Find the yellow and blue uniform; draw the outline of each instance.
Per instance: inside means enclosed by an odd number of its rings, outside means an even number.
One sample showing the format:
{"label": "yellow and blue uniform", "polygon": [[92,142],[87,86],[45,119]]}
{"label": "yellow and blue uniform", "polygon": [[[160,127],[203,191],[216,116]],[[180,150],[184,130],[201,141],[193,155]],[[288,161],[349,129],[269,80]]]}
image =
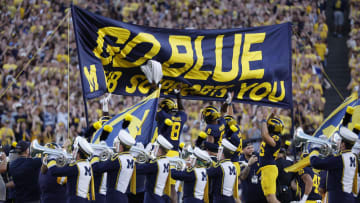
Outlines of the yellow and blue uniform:
{"label": "yellow and blue uniform", "polygon": [[100,173],[96,171],[94,166],[93,165],[93,169],[94,175],[93,173],[94,183],[95,197],[95,201],[92,201],[98,203],[102,203],[106,202],[107,176],[107,172],[101,173]]}
{"label": "yellow and blue uniform", "polygon": [[[251,168],[250,169],[249,174],[246,179],[241,181],[242,195],[242,200],[246,203],[265,203],[267,202],[262,190],[261,186],[260,181],[261,174],[257,173],[260,167],[260,163],[255,163],[249,167]],[[246,159],[244,154],[243,153],[240,157],[240,161],[244,161],[248,164],[248,160]],[[259,156],[256,152],[255,154],[259,159]]]}
{"label": "yellow and blue uniform", "polygon": [[73,163],[63,167],[57,167],[55,160],[48,161],[48,166],[49,170],[47,171],[53,176],[60,177],[67,176],[66,193],[66,203],[84,203],[88,202],[88,196],[90,192],[92,175],[92,169],[90,164],[86,159],[81,159]]}
{"label": "yellow and blue uniform", "polygon": [[208,199],[208,179],[206,171],[206,168],[202,168],[198,167],[200,168],[194,168],[188,169],[185,171],[180,171],[173,169],[171,169],[171,175],[173,179],[184,181],[183,193],[183,202],[186,203],[203,203],[204,199]]}
{"label": "yellow and blue uniform", "polygon": [[42,163],[40,158],[34,158],[36,159],[20,157],[19,158],[10,163],[9,172],[12,177],[15,185],[15,202],[21,203],[25,202],[34,201],[40,200],[40,190],[39,186],[38,181],[39,174]]}
{"label": "yellow and blue uniform", "polygon": [[94,163],[92,164],[94,172],[99,174],[107,172],[106,202],[121,202],[128,203],[128,198],[126,192],[131,180],[134,181],[133,184],[136,182],[135,178],[133,178],[135,166],[135,162],[133,157],[127,152],[123,152],[118,154],[113,155],[111,159],[103,162],[99,162],[95,157],[92,161]]}
{"label": "yellow and blue uniform", "polygon": [[320,171],[312,168],[310,167],[305,167],[298,172],[299,180],[299,185],[301,189],[301,193],[300,196],[302,196],[304,194],[305,190],[305,183],[301,180],[301,176],[305,175],[306,174],[310,175],[313,181],[313,184],[311,192],[308,197],[306,202],[309,203],[316,203],[316,200],[321,200],[322,198],[320,194],[319,193],[319,188],[321,180],[321,178]]}
{"label": "yellow and blue uniform", "polygon": [[221,161],[220,161],[218,165],[216,167],[212,167],[208,169],[207,170],[207,174],[210,179],[211,177],[212,183],[212,198],[214,203],[231,203],[235,202],[234,196],[235,197],[237,197],[238,189],[238,174],[235,166],[231,161],[230,159],[225,159]]}
{"label": "yellow and blue uniform", "polygon": [[227,128],[226,126],[226,131],[225,136],[226,134],[226,139],[228,139],[233,145],[237,147],[237,149],[232,158],[231,159],[232,162],[238,162],[240,158],[240,154],[242,151],[242,139],[240,130],[239,126],[235,125],[233,126],[237,129],[235,131],[234,128],[232,130]]}
{"label": "yellow and blue uniform", "polygon": [[217,123],[215,124],[207,124],[205,131],[208,136],[210,136],[214,137],[214,143],[211,143],[206,141],[204,142],[206,149],[213,152],[217,152],[218,148],[218,147],[221,143],[222,139],[225,135],[225,131],[226,123],[225,119],[222,117],[220,117],[217,121]]}
{"label": "yellow and blue uniform", "polygon": [[278,170],[275,162],[275,158],[276,158],[278,153],[280,150],[281,139],[280,139],[279,135],[273,135],[272,137],[276,143],[277,144],[273,147],[267,144],[265,143],[267,142],[262,141],[260,147],[259,159],[260,167],[259,171],[261,171],[261,185],[265,196],[272,194],[276,194],[276,181],[278,174]]}
{"label": "yellow and blue uniform", "polygon": [[358,161],[356,155],[351,152],[350,150],[346,150],[337,155],[324,158],[320,158],[316,156],[312,156],[310,159],[311,166],[316,169],[326,170],[328,171],[326,188],[328,192],[328,203],[349,202],[353,202],[354,198],[357,194],[357,183],[358,165]]}
{"label": "yellow and blue uniform", "polygon": [[[179,141],[180,136],[184,125],[187,120],[187,116],[185,112],[183,111],[177,111],[174,115],[170,113],[168,113],[164,110],[160,110],[157,114],[157,116],[158,134],[162,135],[172,144],[174,148],[173,149],[174,151],[178,151]],[[172,123],[169,127],[164,121],[169,118],[172,122]]]}
{"label": "yellow and blue uniform", "polygon": [[41,202],[42,203],[61,203],[66,202],[66,196],[64,195],[66,192],[66,186],[65,186],[67,179],[66,177],[56,177],[52,176],[49,172],[44,173],[46,174],[40,173],[39,176],[39,183],[41,194],[40,198]]}
{"label": "yellow and blue uniform", "polygon": [[136,169],[138,174],[145,174],[146,176],[145,190],[144,199],[144,203],[150,203],[154,202],[161,203],[165,203],[170,202],[170,176],[171,178],[170,165],[169,160],[165,156],[161,156],[155,160],[145,164],[136,164]]}

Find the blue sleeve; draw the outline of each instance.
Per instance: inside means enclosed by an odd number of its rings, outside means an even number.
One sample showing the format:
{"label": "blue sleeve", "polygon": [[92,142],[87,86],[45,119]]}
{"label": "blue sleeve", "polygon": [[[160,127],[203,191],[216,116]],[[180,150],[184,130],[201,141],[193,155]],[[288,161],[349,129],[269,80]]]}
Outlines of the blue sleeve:
{"label": "blue sleeve", "polygon": [[118,170],[120,167],[120,161],[119,163],[118,159],[114,159],[116,160],[108,160],[103,162],[99,162],[92,164],[92,168],[95,173],[102,173],[111,171],[116,170]]}
{"label": "blue sleeve", "polygon": [[136,163],[136,172],[139,174],[146,174],[157,173],[158,167],[156,161],[155,163],[151,163],[141,164]]}
{"label": "blue sleeve", "polygon": [[41,158],[34,158],[33,160],[32,158],[31,166],[34,168],[40,168],[42,164]]}
{"label": "blue sleeve", "polygon": [[205,141],[204,144],[205,148],[212,152],[217,152],[218,150],[218,144],[216,143],[212,143]]}
{"label": "blue sleeve", "polygon": [[194,173],[194,172],[179,171],[175,169],[171,169],[171,176],[173,179],[185,181],[193,181],[195,180]]}
{"label": "blue sleeve", "polygon": [[321,171],[320,174],[320,182],[319,187],[324,189],[325,191],[326,189],[326,183],[327,175],[327,171]]}
{"label": "blue sleeve", "polygon": [[221,175],[222,175],[222,171],[221,166],[217,166],[219,167],[212,167],[207,169],[207,173],[209,177],[215,177]]}
{"label": "blue sleeve", "polygon": [[312,156],[310,159],[311,166],[317,169],[328,170],[342,168],[343,166],[342,157],[340,156],[333,156],[324,158],[320,158],[317,156]]}
{"label": "blue sleeve", "polygon": [[78,170],[77,165],[71,165],[73,166],[68,165],[67,166],[61,167],[54,166],[52,167],[48,170],[52,176],[60,177],[65,176],[77,176],[78,174]]}

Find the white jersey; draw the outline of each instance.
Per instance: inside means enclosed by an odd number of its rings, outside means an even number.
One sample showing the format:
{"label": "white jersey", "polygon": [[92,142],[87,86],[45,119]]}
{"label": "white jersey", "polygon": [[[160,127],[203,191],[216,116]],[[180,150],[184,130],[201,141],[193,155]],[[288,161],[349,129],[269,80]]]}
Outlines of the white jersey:
{"label": "white jersey", "polygon": [[170,167],[169,160],[166,158],[161,158],[163,159],[158,159],[156,163],[157,163],[158,169],[154,191],[154,193],[160,196],[161,196],[164,194],[164,190],[169,173]]}
{"label": "white jersey", "polygon": [[206,169],[204,168],[194,168],[195,179],[194,192],[194,197],[198,199],[203,200],[204,196],[204,193],[207,181]]}
{"label": "white jersey", "polygon": [[133,172],[135,164],[134,159],[130,154],[122,154],[117,157],[118,161],[119,159],[120,168],[121,168],[118,173],[116,184],[116,190],[121,192],[124,193],[125,193],[127,189],[131,179]]}
{"label": "white jersey", "polygon": [[90,183],[91,183],[92,169],[90,163],[87,161],[79,161],[81,162],[77,162],[76,165],[78,169],[77,183],[76,188],[76,196],[82,197],[83,198],[87,198],[87,194],[89,193]]}
{"label": "white jersey", "polygon": [[223,182],[221,190],[222,195],[230,197],[231,196],[233,196],[233,190],[235,182],[236,182],[237,174],[235,165],[231,162],[229,161],[227,161],[220,164],[221,167],[223,172],[223,178],[222,182]]}
{"label": "white jersey", "polygon": [[340,156],[342,156],[343,164],[344,164],[342,178],[341,180],[342,188],[343,191],[348,193],[352,193],[353,185],[353,183],[357,168],[356,166],[356,162],[357,158],[353,153],[349,152],[350,153],[344,153]]}

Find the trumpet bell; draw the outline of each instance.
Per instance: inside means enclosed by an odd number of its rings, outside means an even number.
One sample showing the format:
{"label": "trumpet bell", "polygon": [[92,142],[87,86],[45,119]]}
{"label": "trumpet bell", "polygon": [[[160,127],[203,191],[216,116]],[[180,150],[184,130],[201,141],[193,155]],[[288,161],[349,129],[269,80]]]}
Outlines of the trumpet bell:
{"label": "trumpet bell", "polygon": [[62,167],[71,162],[72,160],[72,156],[69,154],[68,154],[60,149],[51,149],[40,145],[37,140],[35,140],[31,143],[30,150],[30,154],[33,158],[34,157],[38,154],[41,154],[42,158],[43,164],[47,165],[47,160],[50,159],[55,159],[56,163],[57,166]]}

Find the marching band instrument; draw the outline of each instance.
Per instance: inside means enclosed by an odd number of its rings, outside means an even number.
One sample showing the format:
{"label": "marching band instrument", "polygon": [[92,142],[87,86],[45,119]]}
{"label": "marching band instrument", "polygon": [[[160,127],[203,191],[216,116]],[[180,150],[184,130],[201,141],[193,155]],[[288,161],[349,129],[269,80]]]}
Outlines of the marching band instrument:
{"label": "marching band instrument", "polygon": [[336,143],[332,142],[319,138],[308,135],[305,133],[301,127],[297,128],[294,137],[294,143],[296,147],[300,147],[302,145],[304,146],[305,152],[309,152],[308,151],[310,147],[313,148],[317,147],[319,148],[319,152],[321,155],[326,156],[333,154],[336,150]]}
{"label": "marching band instrument", "polygon": [[[320,155],[325,156],[327,156],[333,154],[336,150],[336,144],[332,142],[319,138],[308,135],[304,133],[302,128],[298,127],[300,128],[297,128],[294,136],[294,140],[295,146],[299,147],[302,146],[305,148],[305,152],[308,152],[309,148],[313,148],[318,147]],[[307,156],[296,163],[284,169],[285,172],[297,172],[302,169],[310,165],[310,156]]]}
{"label": "marching band instrument", "polygon": [[184,159],[177,157],[167,157],[168,161],[169,159],[170,166],[175,166],[176,170],[182,170],[186,168],[186,163]]}
{"label": "marching band instrument", "polygon": [[142,147],[138,145],[135,145],[130,148],[130,153],[136,158],[136,162],[141,163],[145,163],[149,161],[150,160],[154,160],[155,158],[154,156],[150,154],[147,150]]}
{"label": "marching band instrument", "polygon": [[47,161],[50,157],[50,159],[55,159],[56,163],[57,166],[62,167],[71,162],[72,160],[72,156],[64,151],[60,149],[51,149],[40,145],[36,139],[33,141],[32,142],[30,148],[30,154],[33,158],[34,157],[38,154],[41,154],[42,156],[42,160],[44,165],[47,165]]}
{"label": "marching band instrument", "polygon": [[114,153],[114,149],[113,148],[106,145],[106,143],[102,144],[90,144],[91,148],[94,150],[94,154],[98,156],[101,161],[105,161],[111,158],[111,157]]}

